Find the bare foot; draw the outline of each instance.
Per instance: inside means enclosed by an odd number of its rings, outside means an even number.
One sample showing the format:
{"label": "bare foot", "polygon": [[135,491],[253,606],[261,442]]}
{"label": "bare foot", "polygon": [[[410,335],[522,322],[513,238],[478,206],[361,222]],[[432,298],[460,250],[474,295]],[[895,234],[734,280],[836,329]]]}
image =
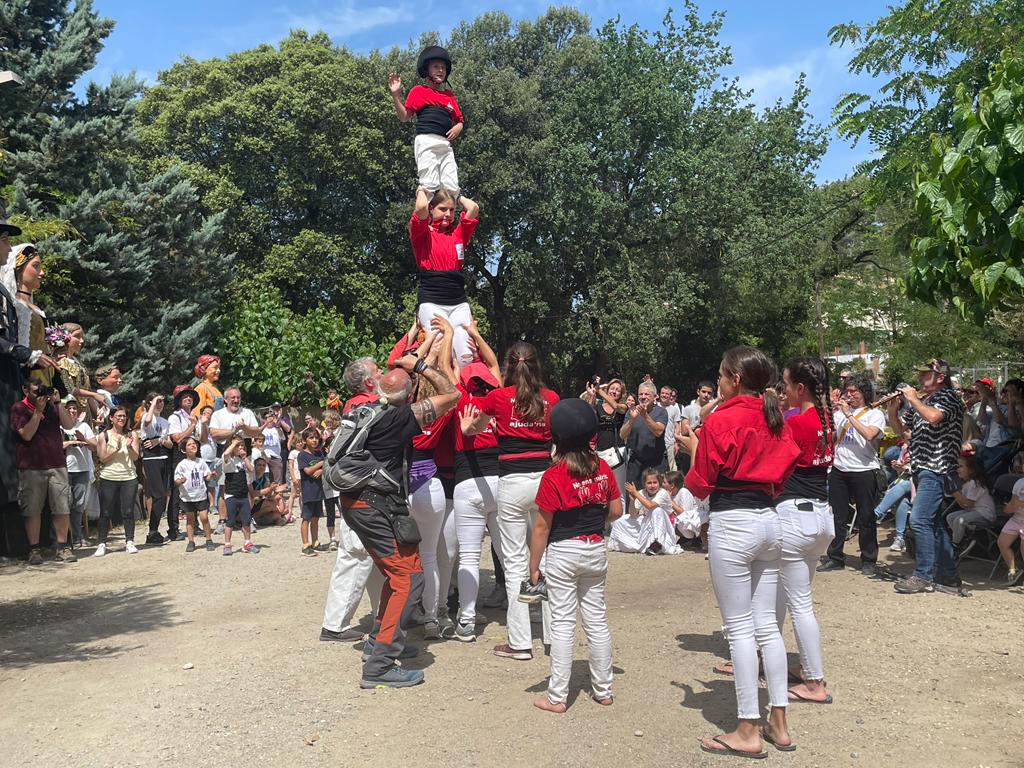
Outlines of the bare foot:
{"label": "bare foot", "polygon": [[763,745],[759,739],[746,742],[742,741],[740,737],[736,732],[734,732],[714,737],[703,737],[701,740],[702,747],[707,751],[714,752],[727,752],[726,746],[732,750],[748,754],[757,754],[763,752]]}
{"label": "bare foot", "polygon": [[799,701],[821,703],[830,702],[831,696],[828,692],[825,684],[819,680],[814,682],[806,682],[795,685],[788,689],[789,699],[792,701]]}
{"label": "bare foot", "polygon": [[730,660],[722,663],[718,664],[713,667],[713,672],[720,674],[732,675],[734,672],[733,664]]}
{"label": "bare foot", "polygon": [[614,702],[614,696],[609,696],[605,698],[597,698],[596,696],[592,696],[593,700],[599,704],[603,706],[611,706]]}
{"label": "bare foot", "polygon": [[563,703],[553,703],[547,696],[543,696],[535,700],[534,705],[539,709],[559,714],[566,713],[566,705]]}
{"label": "bare foot", "polygon": [[788,748],[792,747],[792,739],[788,732],[784,729],[779,729],[773,728],[769,723],[761,727],[761,733],[763,740],[767,741],[781,751],[789,751]]}

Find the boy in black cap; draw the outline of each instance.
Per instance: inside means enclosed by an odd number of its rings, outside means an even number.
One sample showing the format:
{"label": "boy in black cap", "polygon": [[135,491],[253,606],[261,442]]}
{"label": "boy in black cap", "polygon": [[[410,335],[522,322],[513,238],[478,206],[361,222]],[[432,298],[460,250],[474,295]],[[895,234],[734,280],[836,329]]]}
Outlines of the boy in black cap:
{"label": "boy in black cap", "polygon": [[452,67],[451,58],[447,51],[439,46],[429,46],[420,54],[417,70],[420,77],[425,79],[426,84],[413,86],[403,104],[401,95],[402,79],[395,73],[389,73],[389,88],[393,98],[396,114],[401,122],[407,122],[416,114],[416,136],[414,148],[420,186],[432,194],[443,188],[449,190],[457,200],[459,188],[458,170],[451,144],[464,129],[464,119],[455,96],[449,86],[445,90]]}

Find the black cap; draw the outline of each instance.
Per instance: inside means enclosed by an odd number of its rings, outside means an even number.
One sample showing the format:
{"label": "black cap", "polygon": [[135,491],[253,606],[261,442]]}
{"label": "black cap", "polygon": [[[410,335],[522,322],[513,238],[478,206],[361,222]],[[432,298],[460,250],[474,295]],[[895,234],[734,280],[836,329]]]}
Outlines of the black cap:
{"label": "black cap", "polygon": [[427,77],[427,68],[429,61],[437,59],[445,62],[446,72],[445,82],[452,71],[452,60],[447,50],[439,46],[429,46],[422,51],[418,59],[417,70],[418,75],[422,78]]}
{"label": "black cap", "polygon": [[553,407],[550,416],[550,425],[553,441],[562,447],[577,445],[582,445],[590,441],[598,430],[598,419],[594,407],[578,398],[563,399]]}

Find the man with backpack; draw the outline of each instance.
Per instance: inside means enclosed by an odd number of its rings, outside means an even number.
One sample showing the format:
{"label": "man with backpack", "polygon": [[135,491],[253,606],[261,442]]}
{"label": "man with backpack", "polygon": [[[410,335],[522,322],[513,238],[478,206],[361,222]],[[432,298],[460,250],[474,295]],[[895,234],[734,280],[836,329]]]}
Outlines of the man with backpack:
{"label": "man with backpack", "polygon": [[[419,650],[405,645],[404,624],[423,587],[422,568],[418,551],[419,534],[407,508],[406,456],[413,437],[456,405],[460,395],[445,375],[414,355],[406,355],[397,362],[397,367],[378,379],[381,408],[368,405],[353,410],[348,430],[344,424],[328,455],[326,477],[341,493],[343,516],[385,579],[375,625],[363,653],[362,688],[414,686],[424,681],[423,671],[403,669],[395,663],[400,658],[412,658]],[[422,376],[438,393],[410,405],[415,376]],[[425,356],[429,341],[421,352]]]}

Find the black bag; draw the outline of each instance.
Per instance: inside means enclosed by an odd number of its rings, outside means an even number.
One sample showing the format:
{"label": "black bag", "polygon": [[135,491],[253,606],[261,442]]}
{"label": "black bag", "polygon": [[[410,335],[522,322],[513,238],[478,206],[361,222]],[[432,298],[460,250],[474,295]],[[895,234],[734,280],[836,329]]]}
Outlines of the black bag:
{"label": "black bag", "polygon": [[422,540],[421,533],[416,522],[408,513],[404,514],[394,514],[389,512],[385,514],[389,517],[397,544],[409,546],[419,544]]}

